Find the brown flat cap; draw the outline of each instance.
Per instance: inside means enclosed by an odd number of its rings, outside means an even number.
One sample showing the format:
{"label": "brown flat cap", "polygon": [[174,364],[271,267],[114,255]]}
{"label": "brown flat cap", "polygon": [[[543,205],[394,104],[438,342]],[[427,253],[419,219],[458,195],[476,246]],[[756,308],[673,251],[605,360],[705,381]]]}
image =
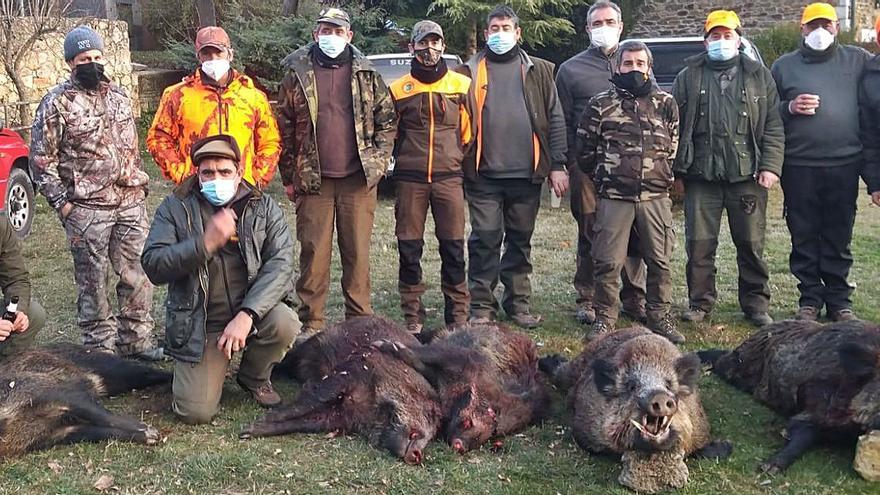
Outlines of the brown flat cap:
{"label": "brown flat cap", "polygon": [[201,160],[208,157],[228,158],[239,164],[240,160],[240,150],[234,137],[227,135],[217,135],[204,138],[196,142],[191,149],[191,157],[193,165],[198,166]]}

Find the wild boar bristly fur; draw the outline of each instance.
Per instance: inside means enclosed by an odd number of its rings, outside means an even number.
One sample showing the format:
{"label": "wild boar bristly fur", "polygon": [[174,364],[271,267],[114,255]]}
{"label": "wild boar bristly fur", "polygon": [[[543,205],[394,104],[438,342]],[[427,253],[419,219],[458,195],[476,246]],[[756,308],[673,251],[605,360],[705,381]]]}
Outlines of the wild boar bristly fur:
{"label": "wild boar bristly fur", "polygon": [[80,346],[64,344],[43,348],[33,349],[11,357],[0,363],[0,459],[15,457],[30,451],[44,449],[59,444],[117,439],[153,445],[159,438],[158,432],[140,421],[111,413],[98,403],[98,397],[117,394],[171,381],[170,373],[105,353],[90,351]]}
{"label": "wild boar bristly fur", "polygon": [[815,322],[790,320],[763,327],[730,352],[706,351],[700,354],[713,365],[713,371],[727,382],[750,394],[777,412],[790,418],[787,428],[788,438],[787,445],[760,466],[764,471],[779,472],[787,468],[805,451],[818,441],[831,436],[836,440],[849,437],[855,442],[857,434],[880,428],[880,326],[859,320],[823,324]]}
{"label": "wild boar bristly fur", "polygon": [[351,318],[329,328],[306,341],[301,347],[307,350],[292,354],[288,364],[296,376],[306,379],[303,388],[293,404],[273,410],[241,432],[242,438],[278,435],[294,432],[337,432],[363,435],[374,447],[385,449],[410,464],[423,463],[425,446],[436,436],[442,417],[436,392],[423,376],[399,358],[375,349],[371,344],[382,339],[391,339],[418,346],[419,342],[410,334],[389,320],[376,317]]}

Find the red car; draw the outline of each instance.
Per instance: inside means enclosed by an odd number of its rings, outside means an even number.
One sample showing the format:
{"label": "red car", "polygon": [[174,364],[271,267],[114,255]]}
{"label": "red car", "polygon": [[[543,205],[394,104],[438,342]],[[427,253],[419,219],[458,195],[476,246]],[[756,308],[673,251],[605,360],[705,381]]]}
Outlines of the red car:
{"label": "red car", "polygon": [[5,210],[18,237],[23,238],[29,234],[32,226],[35,210],[35,202],[34,189],[29,172],[29,148],[22,138],[14,131],[3,128],[0,132],[0,210]]}

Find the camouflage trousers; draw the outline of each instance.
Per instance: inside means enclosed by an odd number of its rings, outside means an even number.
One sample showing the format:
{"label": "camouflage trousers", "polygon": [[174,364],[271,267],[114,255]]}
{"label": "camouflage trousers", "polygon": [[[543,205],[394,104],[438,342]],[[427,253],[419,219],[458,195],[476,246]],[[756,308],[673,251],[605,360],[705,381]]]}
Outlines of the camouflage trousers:
{"label": "camouflage trousers", "polygon": [[[73,257],[78,296],[77,301],[77,322],[82,334],[84,347],[109,350],[124,355],[138,353],[151,347],[150,338],[154,326],[151,314],[153,289],[140,264],[140,258],[149,228],[145,205],[141,203],[124,209],[114,210],[91,209],[75,205],[63,222]],[[120,279],[115,286],[119,312],[114,316],[107,292],[109,264]]]}

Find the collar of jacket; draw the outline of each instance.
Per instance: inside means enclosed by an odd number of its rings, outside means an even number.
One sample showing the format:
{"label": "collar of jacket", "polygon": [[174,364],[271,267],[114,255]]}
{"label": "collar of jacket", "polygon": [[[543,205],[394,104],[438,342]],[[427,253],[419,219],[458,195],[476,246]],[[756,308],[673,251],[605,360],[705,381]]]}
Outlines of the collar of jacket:
{"label": "collar of jacket", "polygon": [[609,54],[605,54],[605,52],[599,47],[591,45],[586,51],[587,54],[593,57],[601,59],[606,61],[611,62],[615,55],[620,44]]}
{"label": "collar of jacket", "polygon": [[244,86],[251,86],[251,81],[247,76],[233,69],[230,69],[231,73],[229,81],[224,87],[214,82],[203,80],[202,73],[200,68],[196,68],[193,74],[189,75],[184,80],[187,84],[207,88],[219,90],[223,90],[231,88],[237,84]]}
{"label": "collar of jacket", "polygon": [[[700,68],[708,62],[708,56],[705,52],[685,58],[685,63],[688,68],[694,70]],[[739,54],[740,65],[744,71],[751,74],[756,72],[764,66],[741,53]]]}
{"label": "collar of jacket", "polygon": [[101,94],[106,94],[111,88],[112,82],[108,80],[100,81],[97,87],[93,89],[88,89],[79,84],[79,82],[71,75],[67,81],[70,87],[75,90],[94,95]]}
{"label": "collar of jacket", "polygon": [[[192,175],[186,179],[173,189],[173,193],[175,196],[182,200],[193,193],[200,193],[198,175]],[[257,199],[261,197],[262,193],[259,189],[244,180],[242,180],[239,187],[243,186],[250,190],[252,200],[253,199]]]}
{"label": "collar of jacket", "polygon": [[839,48],[839,42],[835,39],[832,45],[827,48],[826,50],[822,51],[815,50],[806,45],[805,39],[801,39],[798,49],[798,52],[806,63],[823,63],[834,57]]}

